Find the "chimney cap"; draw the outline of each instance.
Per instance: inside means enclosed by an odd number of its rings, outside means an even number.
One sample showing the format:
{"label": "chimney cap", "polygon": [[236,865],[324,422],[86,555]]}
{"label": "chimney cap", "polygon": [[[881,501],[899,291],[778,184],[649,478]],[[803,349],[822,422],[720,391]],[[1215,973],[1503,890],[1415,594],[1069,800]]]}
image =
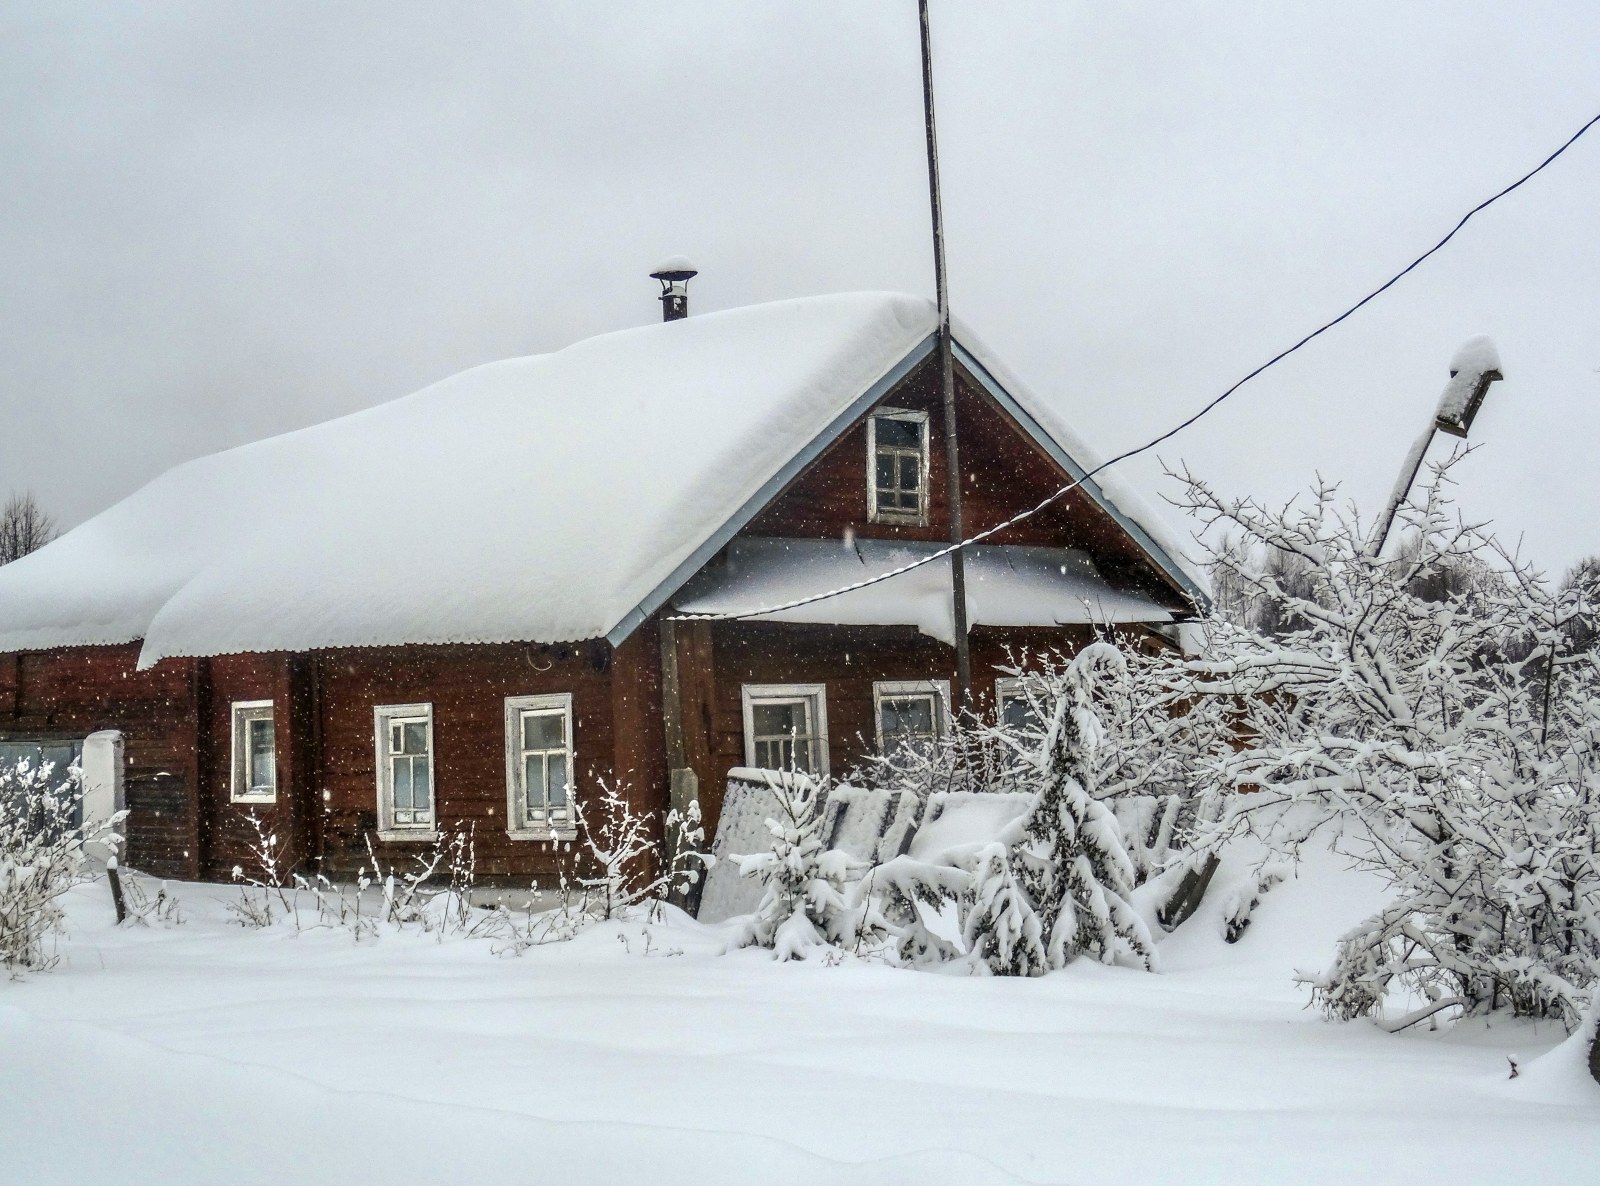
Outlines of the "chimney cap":
{"label": "chimney cap", "polygon": [[672,256],[662,261],[650,274],[651,278],[667,283],[678,283],[686,281],[697,275],[697,270],[685,256]]}

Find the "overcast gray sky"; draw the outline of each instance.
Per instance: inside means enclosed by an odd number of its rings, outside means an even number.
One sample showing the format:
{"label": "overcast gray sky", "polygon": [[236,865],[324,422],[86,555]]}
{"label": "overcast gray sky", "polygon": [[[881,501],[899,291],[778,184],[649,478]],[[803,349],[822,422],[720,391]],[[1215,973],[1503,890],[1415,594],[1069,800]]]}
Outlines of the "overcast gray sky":
{"label": "overcast gray sky", "polygon": [[[402,2],[96,4],[0,0],[0,490],[30,488],[69,525],[95,513],[178,461],[391,399],[468,366],[659,318],[649,266],[675,252],[695,259],[694,311],[852,288],[931,292],[914,0],[428,4]],[[1152,435],[1369,290],[1600,110],[1600,3],[1059,1],[933,0],[952,305],[1006,361],[1106,454]],[[1600,130],[1386,296],[1162,449],[1231,492],[1284,499],[1321,471],[1365,507],[1381,500],[1466,336],[1493,335],[1507,371],[1473,432],[1482,447],[1460,470],[1462,506],[1552,570],[1600,548]],[[1157,494],[1159,467],[1141,459],[1134,472]]]}

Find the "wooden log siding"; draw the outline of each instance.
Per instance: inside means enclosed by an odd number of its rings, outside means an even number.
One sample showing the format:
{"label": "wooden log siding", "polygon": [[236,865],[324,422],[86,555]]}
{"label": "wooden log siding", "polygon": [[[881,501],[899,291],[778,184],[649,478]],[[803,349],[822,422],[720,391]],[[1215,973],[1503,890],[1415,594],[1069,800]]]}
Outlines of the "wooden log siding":
{"label": "wooden log siding", "polygon": [[[235,866],[259,876],[259,859],[252,850],[259,841],[250,817],[258,819],[269,834],[277,838],[285,870],[310,872],[314,855],[310,809],[305,792],[307,782],[301,731],[296,731],[296,689],[291,672],[295,665],[285,653],[220,656],[204,662],[209,674],[209,707],[203,708],[202,746],[205,751],[202,822],[205,827],[205,876],[228,881]],[[235,701],[271,700],[273,704],[277,794],[272,804],[237,804],[232,802],[233,755],[232,706]]]}
{"label": "wooden log siding", "polygon": [[196,695],[199,661],[184,659],[167,660],[146,671],[137,671],[138,644],[78,647],[0,656],[0,738],[82,738],[95,731],[116,728],[125,738],[125,785],[131,813],[125,829],[129,841],[124,863],[162,877],[195,878],[201,873],[200,815],[194,791],[200,780]]}
{"label": "wooden log siding", "polygon": [[[563,693],[571,694],[577,795],[592,801],[600,779],[611,780],[616,767],[641,770],[650,779],[651,762],[639,749],[653,744],[659,752],[659,711],[654,741],[648,724],[637,720],[652,695],[648,662],[640,672],[635,653],[655,644],[642,639],[619,648],[620,665],[606,644],[385,647],[318,652],[313,658],[318,684],[325,868],[330,876],[351,877],[368,859],[366,844],[369,834],[384,864],[407,869],[428,844],[416,842],[378,843],[373,709],[380,704],[431,703],[433,707],[435,805],[441,831],[471,827],[476,848],[477,874],[486,881],[537,878],[547,883],[571,856],[544,842],[513,839],[507,835],[504,700],[511,696]],[[637,692],[620,693],[613,685],[613,674],[620,667],[641,683]],[[640,805],[652,805],[665,791],[642,778],[637,781]]]}
{"label": "wooden log siding", "polygon": [[[710,623],[709,676],[700,686],[706,689],[709,719],[704,756],[693,757],[709,836],[720,814],[728,770],[745,764],[742,694],[744,684],[825,684],[831,774],[839,778],[876,749],[874,682],[904,680],[954,680],[954,649],[909,627],[849,627],[743,622]],[[992,716],[998,667],[1010,664],[1009,655],[1077,652],[1091,637],[1089,627],[978,629],[970,636],[975,702],[979,716]],[[680,671],[685,649],[680,642]]]}
{"label": "wooden log siding", "polygon": [[[931,362],[925,362],[879,404],[929,413],[929,523],[922,527],[867,521],[867,431],[865,419],[847,431],[750,523],[742,534],[761,536],[838,538],[848,529],[859,537],[948,542],[949,525],[942,408]],[[1001,409],[982,394],[965,371],[957,367],[957,406],[962,432],[964,528],[971,534],[990,529],[1069,483],[1070,477]],[[1114,519],[1085,494],[1076,490],[1046,510],[985,542],[1081,548],[1093,555],[1104,576],[1116,583],[1135,588],[1174,608],[1186,608]]]}

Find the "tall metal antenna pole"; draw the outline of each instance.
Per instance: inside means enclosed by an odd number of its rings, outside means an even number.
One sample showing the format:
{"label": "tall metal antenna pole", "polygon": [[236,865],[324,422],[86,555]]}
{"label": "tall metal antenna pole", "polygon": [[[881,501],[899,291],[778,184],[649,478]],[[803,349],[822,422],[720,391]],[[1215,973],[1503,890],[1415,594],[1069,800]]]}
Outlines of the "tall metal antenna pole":
{"label": "tall metal antenna pole", "polygon": [[[951,543],[963,541],[962,486],[957,427],[952,344],[936,138],[928,0],[919,0],[922,66],[930,200],[938,312],[938,357],[941,377]],[[958,686],[954,711],[958,713],[972,707],[972,689],[963,549],[950,553],[953,616]]]}

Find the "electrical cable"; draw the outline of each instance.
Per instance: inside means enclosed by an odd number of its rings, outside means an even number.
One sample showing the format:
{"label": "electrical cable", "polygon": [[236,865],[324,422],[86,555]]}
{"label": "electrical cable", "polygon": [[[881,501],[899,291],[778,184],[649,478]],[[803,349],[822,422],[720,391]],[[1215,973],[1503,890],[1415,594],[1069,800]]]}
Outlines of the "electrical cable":
{"label": "electrical cable", "polygon": [[1195,424],[1249,382],[1355,314],[1445,247],[1475,216],[1521,187],[1551,164],[1600,121],[1597,113],[1538,165],[1490,197],[1475,205],[1436,243],[1379,286],[1351,306],[1254,369],[1181,422],[1147,442],[1119,454],[1085,472],[1083,476],[1052,493],[1037,504],[988,529],[901,566],[851,584],[770,607],[730,613],[688,613],[672,615],[673,620],[743,620],[804,607],[892,579],[987,539],[1041,512],[1110,467],[1155,448]]}

